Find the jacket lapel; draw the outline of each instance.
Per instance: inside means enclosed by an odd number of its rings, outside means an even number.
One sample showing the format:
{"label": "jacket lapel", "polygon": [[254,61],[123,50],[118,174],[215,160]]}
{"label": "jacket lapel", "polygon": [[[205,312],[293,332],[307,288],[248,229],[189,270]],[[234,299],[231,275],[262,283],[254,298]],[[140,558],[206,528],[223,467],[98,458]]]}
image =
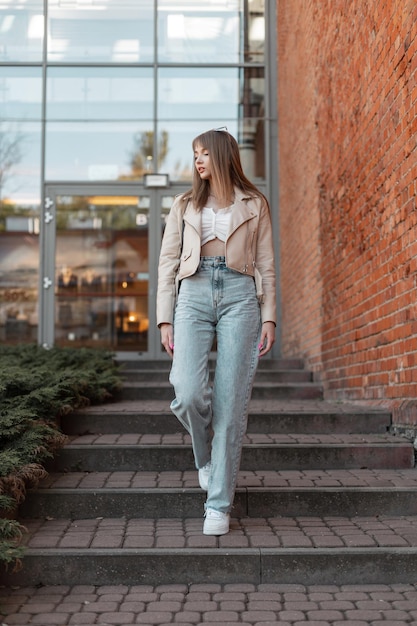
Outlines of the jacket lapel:
{"label": "jacket lapel", "polygon": [[195,229],[197,233],[201,236],[201,221],[202,215],[200,211],[196,211],[194,207],[191,202],[190,202],[185,212],[183,217],[184,221],[191,225]]}
{"label": "jacket lapel", "polygon": [[[250,203],[251,198],[242,194],[239,190],[235,189],[235,200],[231,214],[231,220],[229,232],[229,236],[242,224],[257,216],[257,212],[252,202]],[[191,202],[188,205],[183,217],[184,221],[191,225],[201,238],[201,227],[202,215],[201,211],[196,211]]]}
{"label": "jacket lapel", "polygon": [[247,221],[257,216],[257,212],[251,203],[246,202],[251,199],[245,196],[240,192],[236,190],[235,197],[235,203],[234,203],[231,215],[231,220],[229,232],[229,236],[242,224]]}

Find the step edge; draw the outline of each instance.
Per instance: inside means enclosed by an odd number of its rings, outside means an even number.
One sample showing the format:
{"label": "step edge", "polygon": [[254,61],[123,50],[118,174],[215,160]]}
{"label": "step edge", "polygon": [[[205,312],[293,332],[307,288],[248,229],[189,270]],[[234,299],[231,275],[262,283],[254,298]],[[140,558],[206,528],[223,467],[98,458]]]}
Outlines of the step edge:
{"label": "step edge", "polygon": [[[305,449],[314,448],[325,449],[329,448],[344,449],[354,448],[363,449],[366,447],[373,448],[377,448],[381,447],[393,449],[397,449],[402,447],[414,450],[413,443],[408,441],[402,442],[380,441],[382,442],[367,442],[361,443],[357,442],[349,443],[271,443],[244,443],[242,447],[244,449],[293,449]],[[167,450],[177,449],[184,450],[188,450],[192,449],[192,444],[121,444],[114,443],[110,444],[67,444],[59,450],[58,454],[65,450],[74,451],[87,450],[91,451],[93,450],[97,451],[114,449],[115,450],[130,450],[134,449],[141,450],[152,450],[156,449]]]}
{"label": "step edge", "polygon": [[[106,488],[102,487],[94,489],[94,488],[73,487],[49,488],[43,488],[29,489],[27,492],[27,497],[40,495],[45,496],[55,496],[60,495],[64,496],[80,494],[84,496],[97,494],[113,496],[118,494],[125,495],[141,495],[190,494],[197,493],[201,496],[201,488],[197,487],[156,487]],[[342,492],[353,493],[386,493],[390,494],[395,493],[417,493],[417,486],[391,487],[385,487],[347,486],[341,485],[332,487],[321,486],[303,487],[289,486],[271,487],[265,486],[260,487],[252,486],[243,486],[236,488],[236,493],[282,493],[292,492],[303,493],[338,493]]]}
{"label": "step edge", "polygon": [[339,554],[343,555],[352,554],[375,556],[375,553],[395,555],[404,555],[417,554],[417,546],[402,547],[376,546],[374,548],[364,547],[306,548],[265,547],[247,548],[222,548],[217,546],[212,548],[83,548],[25,548],[25,554],[23,561],[26,555],[34,557],[39,556],[44,557],[53,555],[78,556],[102,556],[169,555],[180,554],[184,556],[197,554],[203,556],[213,555],[224,556],[238,556],[271,555],[275,554],[284,555],[332,555]]}

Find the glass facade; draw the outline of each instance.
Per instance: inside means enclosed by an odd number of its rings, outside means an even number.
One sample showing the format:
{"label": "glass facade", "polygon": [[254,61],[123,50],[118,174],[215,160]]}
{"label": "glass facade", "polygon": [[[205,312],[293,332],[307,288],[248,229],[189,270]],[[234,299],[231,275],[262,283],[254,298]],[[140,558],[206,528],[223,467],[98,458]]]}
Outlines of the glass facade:
{"label": "glass facade", "polygon": [[[156,336],[150,336],[154,315],[155,269],[163,222],[172,196],[188,188],[193,168],[191,138],[209,128],[225,126],[238,140],[246,173],[267,194],[272,184],[266,167],[273,153],[268,141],[276,115],[270,85],[272,49],[265,26],[273,17],[271,4],[260,0],[209,0],[203,4],[188,0],[0,0],[0,342],[38,341],[46,346],[56,343],[81,345],[98,343],[119,350],[133,350],[149,356],[159,353]],[[163,192],[146,184],[148,174],[166,174],[170,187]]]}

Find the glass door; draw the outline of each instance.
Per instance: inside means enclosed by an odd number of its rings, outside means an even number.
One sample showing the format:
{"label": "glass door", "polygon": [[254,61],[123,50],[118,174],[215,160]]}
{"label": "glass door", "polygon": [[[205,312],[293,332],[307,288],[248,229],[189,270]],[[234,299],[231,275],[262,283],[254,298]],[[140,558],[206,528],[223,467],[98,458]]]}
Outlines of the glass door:
{"label": "glass door", "polygon": [[162,189],[140,189],[138,185],[106,189],[102,186],[72,185],[49,185],[46,190],[43,243],[44,252],[43,267],[43,335],[41,343],[48,345],[107,348],[117,352],[119,356],[131,354],[145,358],[159,358],[163,356],[156,324],[156,308],[155,304],[158,256],[165,219],[173,200],[173,195]]}

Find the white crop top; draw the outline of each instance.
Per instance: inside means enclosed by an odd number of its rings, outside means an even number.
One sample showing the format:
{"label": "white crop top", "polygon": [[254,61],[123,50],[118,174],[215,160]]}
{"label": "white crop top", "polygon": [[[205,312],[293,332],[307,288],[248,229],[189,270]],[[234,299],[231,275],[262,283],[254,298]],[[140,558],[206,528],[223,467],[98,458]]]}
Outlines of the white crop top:
{"label": "white crop top", "polygon": [[222,209],[218,209],[217,213],[210,207],[204,207],[202,210],[202,222],[201,245],[203,245],[208,242],[217,238],[225,243],[229,230],[231,214],[231,206]]}

